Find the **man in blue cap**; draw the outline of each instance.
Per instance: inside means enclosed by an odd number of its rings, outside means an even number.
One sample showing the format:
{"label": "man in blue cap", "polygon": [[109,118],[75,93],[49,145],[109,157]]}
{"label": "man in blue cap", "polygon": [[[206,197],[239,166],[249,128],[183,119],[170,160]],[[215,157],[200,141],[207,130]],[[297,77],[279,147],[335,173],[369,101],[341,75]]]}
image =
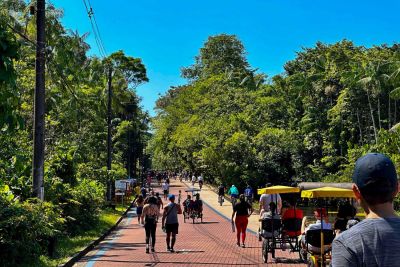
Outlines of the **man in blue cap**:
{"label": "man in blue cap", "polygon": [[357,160],[352,178],[353,182],[353,191],[358,202],[365,211],[366,215],[366,219],[340,234],[333,242],[332,251],[332,267],[341,266],[400,266],[400,253],[393,251],[400,247],[400,218],[396,213],[393,207],[393,201],[399,191],[398,181],[395,167],[391,160],[383,154],[375,153],[370,153]]}
{"label": "man in blue cap", "polygon": [[[177,214],[182,214],[182,211],[180,205],[175,203],[175,195],[169,193],[168,198],[170,202],[164,208],[164,210],[162,218],[162,226],[163,230],[165,229],[167,235],[166,238],[167,247],[167,251],[174,252],[174,247],[176,240],[176,236],[178,233],[179,223]],[[172,234],[172,239],[171,237]]]}

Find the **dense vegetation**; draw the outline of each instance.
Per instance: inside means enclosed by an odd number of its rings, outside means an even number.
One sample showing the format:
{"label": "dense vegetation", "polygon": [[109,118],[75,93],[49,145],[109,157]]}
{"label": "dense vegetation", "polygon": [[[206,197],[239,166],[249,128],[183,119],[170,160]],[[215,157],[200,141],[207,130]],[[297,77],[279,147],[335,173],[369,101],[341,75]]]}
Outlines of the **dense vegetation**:
{"label": "dense vegetation", "polygon": [[[54,8],[51,4],[47,4],[46,39],[46,69],[45,202],[32,199],[32,182],[31,171],[33,125],[33,95],[35,83],[35,40],[36,36],[35,15],[30,15],[26,1],[14,0],[0,1],[0,266],[32,265],[39,256],[47,253],[47,247],[54,239],[78,235],[95,227],[99,221],[100,212],[105,206],[105,189],[108,182],[116,178],[137,177],[140,170],[139,159],[143,159],[143,149],[147,136],[148,115],[141,110],[138,97],[134,91],[137,86],[147,81],[146,70],[140,59],[125,55],[123,51],[116,52],[103,59],[87,56],[89,47],[85,40],[86,35],[80,35],[63,27],[60,21],[62,12]],[[113,89],[112,103],[113,115],[112,127],[114,150],[112,156],[112,172],[106,170],[107,154],[107,73],[111,67],[113,71],[112,85]]]}
{"label": "dense vegetation", "polygon": [[203,173],[210,182],[234,183],[243,186],[247,181],[254,186],[263,186],[267,182],[289,184],[295,181],[349,181],[355,159],[367,151],[378,151],[388,154],[400,166],[400,139],[396,124],[400,119],[398,100],[400,96],[400,45],[382,45],[369,48],[358,46],[347,40],[330,45],[318,43],[313,47],[298,52],[296,58],[286,63],[282,74],[270,78],[248,64],[244,45],[233,35],[219,35],[210,37],[201,49],[193,65],[182,69],[182,76],[189,80],[186,85],[171,88],[157,103],[157,115],[154,121],[155,134],[151,142],[154,166],[161,169],[185,169],[191,172]]}

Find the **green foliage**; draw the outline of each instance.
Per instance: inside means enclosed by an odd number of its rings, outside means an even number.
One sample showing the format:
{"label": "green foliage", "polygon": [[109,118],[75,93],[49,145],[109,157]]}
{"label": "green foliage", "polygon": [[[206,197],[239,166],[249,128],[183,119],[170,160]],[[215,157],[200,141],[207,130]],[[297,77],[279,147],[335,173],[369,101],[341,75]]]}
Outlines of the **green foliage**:
{"label": "green foliage", "polygon": [[33,200],[22,202],[15,200],[13,195],[7,185],[0,188],[0,266],[16,266],[24,263],[28,263],[33,260],[38,259],[41,254],[46,254],[49,240],[60,234],[64,221],[60,215],[60,209],[48,202],[38,202]]}
{"label": "green foliage", "polygon": [[[33,263],[39,256],[46,254],[48,240],[56,235],[61,239],[74,235],[83,234],[98,225],[101,209],[105,207],[105,185],[117,179],[124,179],[128,175],[138,178],[141,160],[146,157],[143,152],[144,143],[148,140],[148,115],[140,109],[140,100],[135,91],[136,86],[148,81],[145,67],[140,58],[128,56],[123,51],[119,51],[104,59],[88,56],[89,46],[85,41],[87,35],[82,35],[65,28],[61,22],[62,12],[58,10],[50,3],[46,4],[46,86],[45,143],[45,202],[41,203],[31,200],[32,194],[31,162],[33,137],[32,133],[35,74],[36,47],[32,41],[36,39],[35,15],[28,14],[29,7],[26,1],[16,0],[0,1],[0,248],[0,267],[5,264],[2,260],[6,259],[13,266]],[[106,171],[107,155],[107,93],[108,71],[111,63],[113,72],[112,83],[112,107],[113,121],[112,130],[114,149],[112,155],[112,171]],[[17,33],[23,33],[24,37]]]}
{"label": "green foliage", "polygon": [[399,44],[376,46],[371,48],[359,47],[346,40],[330,45],[318,42],[314,47],[298,52],[296,58],[284,64],[285,73],[266,81],[263,74],[254,73],[246,60],[244,47],[236,36],[224,35],[211,36],[200,50],[194,65],[183,69],[183,76],[189,79],[189,84],[178,87],[173,87],[157,101],[157,115],[153,121],[155,133],[150,143],[154,165],[161,169],[184,169],[194,172],[201,172],[212,182],[234,183],[241,186],[248,182],[254,186],[264,186],[266,182],[289,184],[295,181],[349,181],[355,161],[359,156],[370,151],[377,151],[388,154],[398,165],[399,144],[393,131],[397,131],[399,118],[397,95],[400,82]]}
{"label": "green foliage", "polygon": [[50,200],[62,209],[62,218],[64,218],[66,222],[66,229],[67,233],[75,235],[82,232],[90,229],[97,224],[100,212],[100,208],[104,206],[104,199],[105,189],[99,182],[92,180],[80,180],[77,186],[73,187],[69,184],[64,182],[59,178],[54,178],[46,183],[46,199]]}

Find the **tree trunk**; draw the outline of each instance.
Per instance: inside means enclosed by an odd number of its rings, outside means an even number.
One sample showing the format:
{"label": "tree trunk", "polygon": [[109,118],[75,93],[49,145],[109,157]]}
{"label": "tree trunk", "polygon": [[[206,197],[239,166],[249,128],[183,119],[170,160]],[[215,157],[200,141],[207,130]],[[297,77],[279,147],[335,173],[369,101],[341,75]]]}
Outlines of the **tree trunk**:
{"label": "tree trunk", "polygon": [[391,104],[390,97],[388,94],[388,129],[392,128],[391,127]]}
{"label": "tree trunk", "polygon": [[376,144],[378,143],[378,139],[377,134],[376,126],[374,117],[373,112],[372,106],[369,93],[369,91],[367,88],[366,93],[367,91],[367,96],[370,112],[372,122],[373,126],[375,140]]}
{"label": "tree trunk", "polygon": [[381,119],[380,104],[380,99],[378,95],[378,121],[379,129],[380,131],[382,127],[381,124]]}
{"label": "tree trunk", "polygon": [[359,130],[360,136],[361,145],[363,145],[363,142],[362,129],[359,116],[359,112],[357,108],[357,112],[356,115],[357,113],[357,118]]}

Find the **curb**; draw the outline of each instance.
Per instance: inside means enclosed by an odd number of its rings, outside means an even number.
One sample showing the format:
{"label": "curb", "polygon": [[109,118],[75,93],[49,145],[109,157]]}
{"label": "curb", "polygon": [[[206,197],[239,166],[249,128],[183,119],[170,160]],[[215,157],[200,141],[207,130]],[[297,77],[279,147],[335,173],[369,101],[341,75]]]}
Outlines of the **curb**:
{"label": "curb", "polygon": [[132,207],[133,205],[133,201],[123,214],[116,222],[113,226],[104,233],[97,239],[93,241],[85,248],[81,251],[77,253],[73,256],[65,263],[57,266],[59,267],[71,267],[96,246],[102,241],[113,231],[114,231],[119,224],[126,216],[128,212]]}

